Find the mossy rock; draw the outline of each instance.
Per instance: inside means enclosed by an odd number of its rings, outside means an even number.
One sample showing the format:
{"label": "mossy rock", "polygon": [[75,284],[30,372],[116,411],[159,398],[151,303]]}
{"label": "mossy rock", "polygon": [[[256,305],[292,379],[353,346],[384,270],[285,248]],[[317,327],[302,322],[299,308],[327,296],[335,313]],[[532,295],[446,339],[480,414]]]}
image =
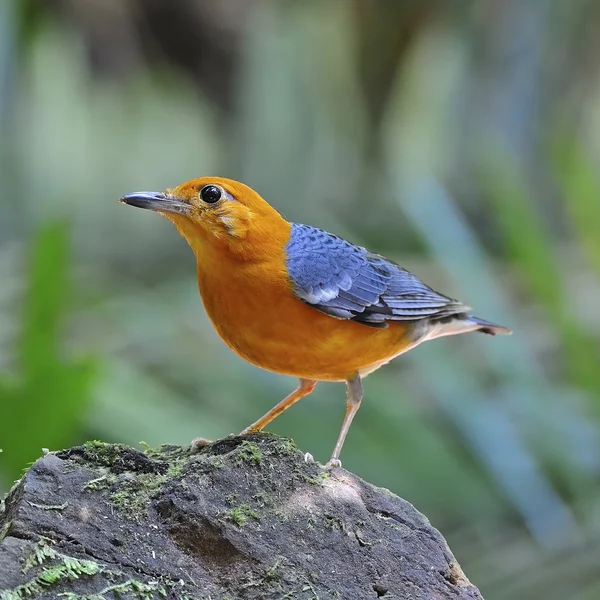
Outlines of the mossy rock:
{"label": "mossy rock", "polygon": [[408,502],[368,484],[340,468],[329,471],[310,461],[288,440],[263,433],[220,440],[197,451],[171,446],[140,451],[126,446],[93,442],[66,451],[48,454],[36,462],[9,494],[0,513],[0,600],[44,599],[91,600],[171,598],[183,600],[288,599],[436,598],[481,599],[478,590],[467,581],[441,536]]}

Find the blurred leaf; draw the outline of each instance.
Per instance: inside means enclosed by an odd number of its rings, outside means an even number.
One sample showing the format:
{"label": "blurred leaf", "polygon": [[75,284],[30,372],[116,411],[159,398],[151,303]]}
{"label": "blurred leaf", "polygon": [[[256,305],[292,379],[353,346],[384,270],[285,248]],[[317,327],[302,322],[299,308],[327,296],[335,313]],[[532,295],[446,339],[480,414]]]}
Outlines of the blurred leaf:
{"label": "blurred leaf", "polygon": [[26,290],[21,313],[22,324],[16,359],[18,371],[16,379],[5,375],[0,380],[0,422],[12,424],[2,428],[0,444],[4,448],[3,461],[8,477],[15,479],[26,464],[40,455],[42,446],[52,449],[60,448],[72,443],[81,423],[82,414],[87,406],[93,369],[90,360],[69,361],[60,345],[61,329],[68,311],[71,298],[68,279],[67,227],[63,224],[54,223],[46,226],[36,236],[28,269]]}
{"label": "blurred leaf", "polygon": [[564,197],[564,205],[583,247],[587,251],[588,261],[600,276],[600,180],[597,175],[598,171],[583,151],[582,147],[569,138],[563,138],[556,141],[552,148],[552,161],[555,167],[555,172]]}
{"label": "blurred leaf", "polygon": [[533,203],[515,169],[511,168],[508,162],[500,158],[488,170],[482,179],[506,245],[507,252],[521,275],[521,283],[532,295],[546,312],[548,320],[556,330],[564,349],[565,370],[571,382],[591,392],[600,394],[600,378],[598,374],[598,345],[569,310],[570,304],[565,295],[566,283],[563,276],[556,245],[551,239],[544,227],[544,219],[535,211]]}

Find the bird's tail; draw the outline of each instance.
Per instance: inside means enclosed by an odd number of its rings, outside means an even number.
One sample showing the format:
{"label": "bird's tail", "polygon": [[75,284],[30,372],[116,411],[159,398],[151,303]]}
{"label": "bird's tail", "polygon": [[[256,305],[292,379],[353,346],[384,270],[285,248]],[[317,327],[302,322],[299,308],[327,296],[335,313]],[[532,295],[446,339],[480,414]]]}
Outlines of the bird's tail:
{"label": "bird's tail", "polygon": [[486,334],[493,335],[508,335],[513,334],[511,330],[503,326],[498,325],[477,317],[469,315],[465,320],[467,324],[473,325],[473,331],[478,331]]}
{"label": "bird's tail", "polygon": [[467,315],[463,322],[464,324],[471,331],[479,331],[482,333],[486,333],[489,335],[509,335],[513,332],[507,327],[503,327],[502,325],[498,325],[471,315]]}
{"label": "bird's tail", "polygon": [[513,332],[507,328],[465,313],[450,315],[440,318],[432,319],[428,322],[421,341],[429,340],[441,337],[452,335],[462,334],[475,331],[493,335],[503,334],[504,335],[509,335]]}

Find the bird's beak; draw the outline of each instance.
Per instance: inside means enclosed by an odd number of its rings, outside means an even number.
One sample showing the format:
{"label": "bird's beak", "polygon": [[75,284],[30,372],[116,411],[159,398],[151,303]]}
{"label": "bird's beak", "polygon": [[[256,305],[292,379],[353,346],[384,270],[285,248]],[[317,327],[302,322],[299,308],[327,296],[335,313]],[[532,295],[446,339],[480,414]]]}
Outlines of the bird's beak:
{"label": "bird's beak", "polygon": [[120,200],[121,203],[127,204],[132,206],[159,212],[167,212],[188,215],[192,207],[189,203],[181,199],[175,198],[164,193],[143,191],[141,192],[136,192],[123,196]]}

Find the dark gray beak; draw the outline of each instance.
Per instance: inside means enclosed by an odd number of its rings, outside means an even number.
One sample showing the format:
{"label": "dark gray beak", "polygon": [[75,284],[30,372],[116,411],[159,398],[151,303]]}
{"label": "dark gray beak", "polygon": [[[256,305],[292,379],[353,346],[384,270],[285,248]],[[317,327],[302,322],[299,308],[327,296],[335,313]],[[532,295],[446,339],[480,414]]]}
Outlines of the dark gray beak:
{"label": "dark gray beak", "polygon": [[120,200],[121,203],[127,204],[136,207],[153,211],[177,213],[186,215],[190,214],[191,207],[189,203],[182,200],[167,196],[163,193],[142,191],[125,195]]}

